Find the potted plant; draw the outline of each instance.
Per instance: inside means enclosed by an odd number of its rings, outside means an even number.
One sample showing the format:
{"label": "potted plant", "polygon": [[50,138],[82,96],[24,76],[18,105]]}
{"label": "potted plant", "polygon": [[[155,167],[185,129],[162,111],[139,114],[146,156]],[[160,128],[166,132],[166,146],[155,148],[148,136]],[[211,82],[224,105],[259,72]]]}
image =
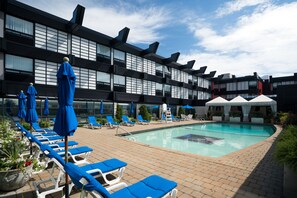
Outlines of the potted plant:
{"label": "potted plant", "polygon": [[212,116],[212,120],[215,121],[222,121],[223,119],[223,112],[219,111],[217,111],[213,113]]}
{"label": "potted plant", "polygon": [[241,118],[242,114],[240,111],[231,111],[229,114],[230,123],[231,122],[241,122]]}
{"label": "potted plant", "polygon": [[261,123],[259,124],[264,123],[263,113],[258,111],[254,112],[251,112],[250,115],[252,124],[253,123]]}
{"label": "potted plant", "polygon": [[28,180],[30,179],[32,171],[33,163],[33,159],[28,154],[27,158],[24,153],[26,147],[26,143],[21,137],[19,133],[10,128],[10,124],[8,120],[2,119],[0,125],[0,183],[0,191],[9,191],[14,190],[20,188],[25,185]]}
{"label": "potted plant", "polygon": [[287,198],[296,197],[297,193],[296,182],[297,184],[297,125],[290,125],[283,130],[283,134],[279,138],[276,143],[276,148],[274,154],[278,162],[279,162],[284,165],[284,179],[283,184],[284,196]]}

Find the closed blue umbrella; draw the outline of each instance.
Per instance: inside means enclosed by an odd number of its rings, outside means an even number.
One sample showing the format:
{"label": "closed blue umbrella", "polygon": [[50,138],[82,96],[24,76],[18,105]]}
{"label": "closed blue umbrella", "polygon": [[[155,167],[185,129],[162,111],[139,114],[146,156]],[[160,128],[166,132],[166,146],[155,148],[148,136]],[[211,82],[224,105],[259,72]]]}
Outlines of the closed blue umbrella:
{"label": "closed blue umbrella", "polygon": [[25,108],[26,102],[26,96],[23,92],[23,91],[22,89],[18,97],[18,116],[21,120],[22,121],[26,116],[26,112]]}
{"label": "closed blue umbrella", "polygon": [[48,98],[46,98],[44,102],[44,109],[43,114],[46,116],[50,115],[49,114],[49,107],[48,109],[49,103]]}
{"label": "closed blue umbrella", "polygon": [[[35,96],[37,95],[37,92],[33,85],[33,83],[30,83],[30,86],[28,87],[27,94],[27,104],[26,102],[27,109],[26,113],[25,120],[27,123],[30,123],[30,132],[32,129],[32,123],[34,123],[38,121],[38,116],[36,110],[36,100]],[[30,154],[32,154],[32,142],[30,142]]]}
{"label": "closed blue umbrella", "polygon": [[101,99],[100,106],[100,112],[99,112],[101,115],[102,116],[104,112],[104,110],[103,101]]}
{"label": "closed blue umbrella", "polygon": [[31,124],[38,121],[38,116],[36,110],[36,101],[35,97],[37,94],[37,92],[33,85],[33,83],[30,83],[30,86],[28,87],[27,94],[27,104],[26,102],[27,109],[25,119],[26,122]]}
{"label": "closed blue umbrella", "polygon": [[[67,57],[63,57],[63,61],[65,61],[61,64],[57,73],[58,91],[58,98],[59,108],[56,116],[56,120],[54,126],[54,131],[60,135],[65,137],[65,162],[68,163],[68,136],[72,136],[77,128],[78,124],[76,116],[73,108],[73,104],[75,89],[75,85],[76,77],[71,66]],[[65,192],[65,196],[69,198],[68,189],[68,176],[66,173]]]}
{"label": "closed blue umbrella", "polygon": [[133,100],[130,105],[130,114],[133,118],[134,112],[134,105]]}

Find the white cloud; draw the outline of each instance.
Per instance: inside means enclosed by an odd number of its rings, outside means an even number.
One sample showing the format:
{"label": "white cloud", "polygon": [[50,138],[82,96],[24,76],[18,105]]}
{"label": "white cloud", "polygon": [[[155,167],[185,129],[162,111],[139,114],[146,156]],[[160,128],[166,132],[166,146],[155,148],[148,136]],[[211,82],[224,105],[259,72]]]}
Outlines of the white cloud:
{"label": "white cloud", "polygon": [[261,5],[261,4],[265,4],[270,2],[270,0],[234,0],[227,2],[221,7],[216,10],[216,13],[217,17],[221,17],[241,10],[247,7]]}
{"label": "white cloud", "polygon": [[196,59],[196,65],[208,65],[210,70],[217,70],[218,74],[230,72],[234,74],[249,75],[253,72],[257,72],[262,75],[266,74],[281,75],[281,74],[290,75],[297,70],[297,58],[296,54],[297,48],[297,2],[287,4],[280,6],[270,6],[263,10],[258,10],[250,15],[239,18],[236,24],[228,29],[225,34],[221,35],[209,25],[201,25],[200,21],[196,24],[189,24],[189,28],[200,42],[196,44],[204,50],[199,50],[193,51],[189,54],[181,56],[180,60],[189,60]]}
{"label": "white cloud", "polygon": [[76,3],[86,7],[83,23],[84,26],[102,33],[113,37],[117,36],[118,32],[125,27],[131,28],[128,38],[128,43],[150,43],[161,39],[163,37],[158,32],[158,30],[168,25],[170,18],[170,12],[169,10],[159,6],[152,6],[144,8],[136,8],[132,5],[121,1],[117,4],[113,4],[108,7],[103,5],[103,1],[82,1],[84,0],[76,1],[66,0],[62,1],[58,0],[47,1],[27,0],[22,0],[22,2],[63,18],[69,20],[72,18],[72,13],[76,6]]}

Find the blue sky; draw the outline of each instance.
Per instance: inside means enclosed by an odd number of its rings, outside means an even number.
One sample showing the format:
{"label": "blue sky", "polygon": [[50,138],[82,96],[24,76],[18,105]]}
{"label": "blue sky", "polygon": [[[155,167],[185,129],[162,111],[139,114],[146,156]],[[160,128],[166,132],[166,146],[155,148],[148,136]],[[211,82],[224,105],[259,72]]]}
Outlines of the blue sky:
{"label": "blue sky", "polygon": [[111,36],[116,36],[123,27],[130,27],[130,33],[127,42],[146,49],[149,44],[156,41],[160,43],[157,54],[167,57],[176,52],[181,52],[178,62],[183,64],[191,60],[197,60],[193,69],[198,69],[202,66],[208,66],[206,73],[217,70],[217,75],[225,73],[235,74],[236,76],[251,75],[256,71],[260,76],[269,75],[277,76],[290,75],[297,72],[297,1],[285,0],[163,0],[63,0],[20,0],[22,2],[50,13],[69,20],[76,5],[80,4],[86,8],[83,25],[90,28]]}

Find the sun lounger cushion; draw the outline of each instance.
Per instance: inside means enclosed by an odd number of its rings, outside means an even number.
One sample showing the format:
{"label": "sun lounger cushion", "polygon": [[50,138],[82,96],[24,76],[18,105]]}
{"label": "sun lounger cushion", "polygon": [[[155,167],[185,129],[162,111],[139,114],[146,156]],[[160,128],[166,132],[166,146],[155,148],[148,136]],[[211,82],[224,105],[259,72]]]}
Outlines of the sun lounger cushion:
{"label": "sun lounger cushion", "polygon": [[[65,142],[56,142],[58,143],[50,144],[48,145],[52,147],[52,148],[56,148],[58,146],[59,147],[63,147],[61,148],[65,147]],[[68,146],[70,147],[74,147],[72,146],[78,145],[78,142],[74,141],[68,141]]]}
{"label": "sun lounger cushion", "polygon": [[46,140],[53,141],[58,140],[62,140],[65,138],[62,136],[40,136],[46,139],[43,140],[42,138],[40,141],[45,141]]}
{"label": "sun lounger cushion", "polygon": [[[101,173],[106,173],[111,171],[116,170],[123,167],[127,166],[127,163],[126,163],[115,158],[113,158],[104,161],[92,164],[90,164],[80,167],[81,170],[86,171],[92,170],[95,169],[99,169],[103,172]],[[93,174],[91,175],[96,175],[94,174]]]}
{"label": "sun lounger cushion", "polygon": [[152,175],[132,185],[115,192],[115,193],[111,194],[111,197],[113,198],[132,197],[130,198],[147,197],[162,197],[165,195],[177,186],[177,183],[173,181],[168,180],[162,177],[156,175]]}
{"label": "sun lounger cushion", "polygon": [[[68,150],[72,155],[76,155],[89,152],[93,151],[93,149],[87,146],[80,146],[82,147],[72,148]],[[65,154],[65,150],[60,150],[56,152],[61,153],[60,156],[64,156]]]}

